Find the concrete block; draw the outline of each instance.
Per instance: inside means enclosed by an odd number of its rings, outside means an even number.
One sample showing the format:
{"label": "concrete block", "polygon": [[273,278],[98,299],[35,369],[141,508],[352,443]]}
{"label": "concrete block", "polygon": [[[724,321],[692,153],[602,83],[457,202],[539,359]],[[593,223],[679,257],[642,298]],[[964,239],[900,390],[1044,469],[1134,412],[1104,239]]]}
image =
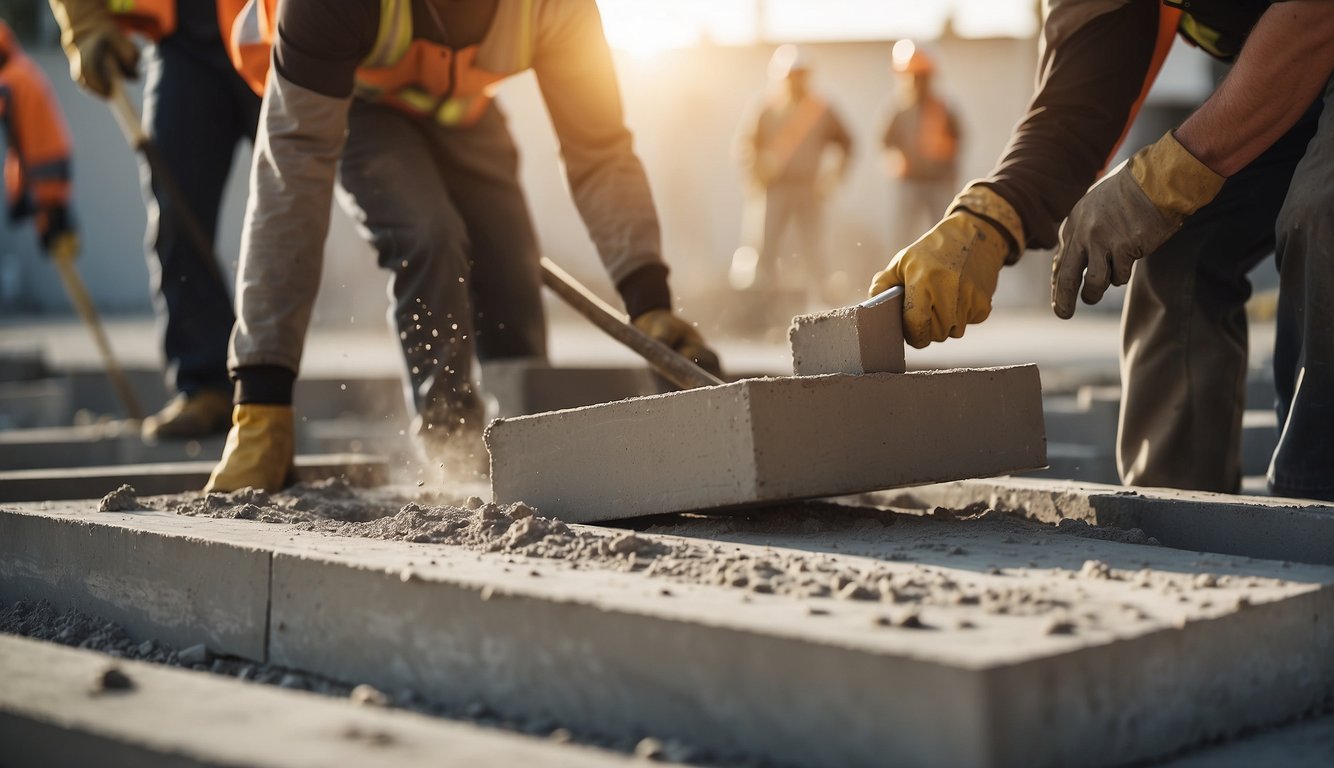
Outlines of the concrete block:
{"label": "concrete block", "polygon": [[157,639],[181,648],[204,642],[213,651],[261,661],[265,660],[269,578],[269,554],[258,549],[168,536],[112,523],[129,515],[107,515],[103,524],[93,515],[34,513],[6,509],[0,512],[0,601],[47,599],[62,610],[75,609],[122,624],[135,639]]}
{"label": "concrete block", "polygon": [[[1082,520],[1097,525],[1141,529],[1165,545],[1182,549],[1275,560],[1334,565],[1334,505],[1325,502],[1150,488],[1140,488],[1031,478],[1001,478],[993,480],[969,480],[915,488],[907,493],[921,504],[960,508],[977,503],[1052,524],[1068,518]],[[891,503],[895,494],[873,497]]]}
{"label": "concrete block", "polygon": [[897,374],[837,375],[751,380],[573,410],[494,421],[487,431],[494,499],[502,502],[525,501],[550,516],[581,522],[835,495],[957,478],[993,475],[1039,467],[1046,463],[1037,369],[1022,367]]}
{"label": "concrete block", "polygon": [[[133,485],[142,496],[197,491],[204,487],[217,461],[182,461],[156,464],[0,471],[0,502],[84,499],[98,499],[123,484]],[[306,481],[340,477],[357,486],[373,486],[388,483],[388,466],[382,458],[355,454],[317,456],[297,456],[297,478]]]}
{"label": "concrete block", "polygon": [[622,766],[641,763],[630,756],[394,710],[355,704],[349,701],[140,662],[115,662],[134,687],[90,696],[90,685],[108,666],[108,658],[98,653],[0,635],[0,739],[6,766],[57,766],[95,765],[107,768],[156,768],[160,766],[247,766],[251,768],[303,768],[321,765],[371,765],[389,768],[415,768],[425,765],[492,768],[519,766]]}
{"label": "concrete block", "polygon": [[220,435],[200,440],[143,442],[136,422],[113,422],[109,424],[101,424],[4,431],[0,433],[0,466],[7,470],[88,467],[203,460],[216,461],[220,458],[225,438]]}
{"label": "concrete block", "polygon": [[815,314],[802,315],[794,318],[788,334],[793,358],[794,375],[890,373],[905,372],[902,326],[902,293],[884,300]]}
{"label": "concrete block", "polygon": [[517,359],[484,362],[481,367],[483,391],[497,399],[499,407],[497,417],[504,418],[580,407],[654,394],[659,391],[647,368],[586,368],[554,367],[544,361]]}

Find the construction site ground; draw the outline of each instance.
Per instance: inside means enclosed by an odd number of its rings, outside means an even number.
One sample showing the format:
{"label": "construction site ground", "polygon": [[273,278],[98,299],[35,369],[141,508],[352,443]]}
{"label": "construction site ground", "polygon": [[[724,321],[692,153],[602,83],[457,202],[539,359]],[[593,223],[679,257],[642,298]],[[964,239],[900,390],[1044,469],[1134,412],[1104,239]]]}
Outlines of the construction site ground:
{"label": "construction site ground", "polygon": [[[55,491],[92,476],[96,450],[67,435],[19,429],[0,433],[0,456],[19,457],[47,445],[50,476],[24,479],[48,495],[0,502],[0,746],[0,763],[140,765],[613,765],[639,761],[732,766],[1330,765],[1334,750],[1334,511],[1323,505],[1272,499],[1122,489],[1088,482],[997,478],[761,507],[728,514],[675,514],[590,526],[565,523],[523,503],[493,504],[484,484],[404,482],[400,469],[364,455],[324,457],[288,492],[200,496],[182,458],[207,461],[214,444],[196,445],[194,457],[143,453],[143,477],[177,491],[159,495],[96,478],[103,490],[78,499]],[[1049,435],[1104,429],[1108,399],[1082,387],[1116,382],[1117,322],[1096,314],[1066,325],[1045,317],[999,317],[957,343],[907,355],[910,368],[1038,362],[1043,379]],[[400,363],[392,337],[382,331],[314,333],[307,352],[308,392],[390,391]],[[0,324],[4,350],[38,349],[52,372],[87,366],[94,353],[81,328],[69,322]],[[628,368],[635,360],[589,329],[556,315],[552,362],[570,368]],[[785,342],[718,340],[731,370],[780,375],[791,369]],[[112,343],[128,368],[149,372],[158,364],[151,322],[111,321]],[[305,439],[346,448],[336,407],[309,422]],[[1264,329],[1252,333],[1257,361],[1267,354]],[[104,440],[123,457],[134,436]]]}

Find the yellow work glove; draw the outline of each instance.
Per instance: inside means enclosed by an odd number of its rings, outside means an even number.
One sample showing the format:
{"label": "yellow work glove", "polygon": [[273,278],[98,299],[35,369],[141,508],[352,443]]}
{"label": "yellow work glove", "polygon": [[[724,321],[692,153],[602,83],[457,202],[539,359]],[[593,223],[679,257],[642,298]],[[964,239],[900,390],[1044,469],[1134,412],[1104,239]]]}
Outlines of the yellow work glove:
{"label": "yellow work glove", "polygon": [[294,468],[294,420],[292,407],[287,405],[243,404],[234,406],[233,425],[227,436],[222,457],[204,489],[205,493],[230,492],[248,487],[275,493],[285,486]]}
{"label": "yellow work glove", "polygon": [[721,376],[720,362],[716,353],[709,348],[699,332],[692,324],[676,315],[670,309],[654,309],[635,317],[632,323],[635,327],[647,335],[669,347],[715,376]]}
{"label": "yellow work glove", "polygon": [[69,60],[71,78],[89,92],[104,98],[110,96],[112,82],[110,73],[113,68],[130,80],[137,76],[139,53],[133,42],[116,24],[105,0],[49,0],[55,17],[61,29],[61,44]]}
{"label": "yellow work glove", "polygon": [[1154,252],[1181,227],[1185,219],[1216,197],[1225,180],[1190,154],[1170,132],[1155,143],[1139,151],[1098,183],[1075,205],[1061,229],[1060,244],[1052,269],[1052,307],[1057,316],[1069,319],[1075,312],[1077,294],[1089,305],[1099,302],[1109,285],[1124,285],[1129,281],[1135,261]]}
{"label": "yellow work glove", "polygon": [[894,256],[887,267],[874,277],[870,290],[872,297],[896,285],[904,285],[903,326],[905,341],[916,348],[963,335],[966,325],[983,322],[991,312],[991,299],[996,287],[1001,269],[1012,256],[1016,257],[1024,240],[1022,226],[1018,214],[1008,202],[988,187],[973,183],[957,196],[942,220],[921,238]]}

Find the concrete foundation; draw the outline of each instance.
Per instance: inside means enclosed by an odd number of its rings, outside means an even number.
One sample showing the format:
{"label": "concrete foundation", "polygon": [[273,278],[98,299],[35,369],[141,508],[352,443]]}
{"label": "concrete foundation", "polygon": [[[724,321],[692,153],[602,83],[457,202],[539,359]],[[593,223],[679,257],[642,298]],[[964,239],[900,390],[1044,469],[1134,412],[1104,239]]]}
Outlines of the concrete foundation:
{"label": "concrete foundation", "polygon": [[1107,485],[1029,478],[1004,478],[993,480],[971,480],[914,488],[904,493],[874,494],[870,499],[891,504],[905,502],[961,509],[979,503],[997,510],[1019,514],[1053,524],[1068,518],[1084,521],[1097,526],[1139,528],[1165,545],[1183,549],[1276,560],[1334,565],[1334,505],[1313,501]]}
{"label": "concrete foundation", "polygon": [[[0,471],[0,502],[8,502],[100,498],[123,484],[131,484],[142,496],[202,490],[217,461],[185,461],[156,464],[92,467]],[[357,454],[335,454],[316,456],[298,456],[296,460],[296,476],[301,482],[341,477],[353,485],[365,487],[384,484],[388,479],[388,467],[382,458]]]}
{"label": "concrete foundation", "polygon": [[278,768],[342,765],[495,767],[530,766],[622,766],[636,762],[628,756],[432,718],[402,711],[358,705],[347,701],[139,662],[119,661],[114,664],[129,680],[129,689],[95,692],[94,683],[112,663],[105,655],[0,635],[0,741],[4,764],[12,766],[101,766],[107,768],[149,768],[191,766]]}
{"label": "concrete foundation", "polygon": [[789,330],[789,340],[792,350],[794,374],[799,376],[825,374],[903,373],[905,369],[902,328],[902,294],[871,306],[861,305],[795,317]]}
{"label": "concrete foundation", "polygon": [[[964,522],[900,521],[865,535],[878,546],[929,543],[918,563],[842,552],[833,557],[738,542],[724,549],[754,562],[832,563],[857,574],[872,568],[903,590],[931,583],[934,596],[913,607],[857,598],[816,600],[655,576],[651,569],[579,568],[579,563],[441,546],[338,537],[245,521],[183,518],[161,513],[92,513],[57,505],[0,511],[0,518],[28,517],[33,534],[75,525],[90,542],[132,537],[168,537],[181,552],[226,548],[260,551],[270,566],[257,596],[269,606],[268,645],[271,662],[392,690],[409,687],[433,701],[483,703],[502,716],[552,720],[595,733],[680,739],[726,757],[793,766],[840,765],[996,766],[1113,765],[1142,761],[1302,713],[1326,698],[1334,685],[1334,569],[1211,556],[1031,531],[1006,542]],[[129,601],[181,575],[174,565],[147,582],[110,582]],[[647,541],[699,548],[686,539],[640,534]],[[91,591],[104,580],[84,578],[73,585]],[[993,541],[986,554],[963,551]]]}
{"label": "concrete foundation", "polygon": [[827,496],[958,478],[995,475],[1043,466],[1046,460],[1037,369],[1022,367],[897,374],[840,375],[752,380],[562,412],[494,421],[487,431],[493,495],[497,502],[524,501],[549,516],[581,522]]}

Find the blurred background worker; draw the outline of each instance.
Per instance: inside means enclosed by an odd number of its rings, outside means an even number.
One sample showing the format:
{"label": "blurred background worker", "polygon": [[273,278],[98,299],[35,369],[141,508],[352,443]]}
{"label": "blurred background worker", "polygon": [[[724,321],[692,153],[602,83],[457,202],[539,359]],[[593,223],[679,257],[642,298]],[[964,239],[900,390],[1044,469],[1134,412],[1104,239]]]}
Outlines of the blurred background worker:
{"label": "blurred background worker", "polygon": [[[737,288],[754,287],[761,294],[776,290],[798,290],[808,304],[820,305],[832,300],[825,292],[827,277],[838,269],[823,255],[823,205],[847,173],[853,142],[840,117],[828,102],[810,88],[811,67],[803,51],[791,44],[778,47],[768,65],[772,91],[755,113],[743,122],[738,147],[739,158],[750,182],[751,194],[763,203],[751,206],[754,215],[746,228],[759,233],[758,251],[739,250],[734,258],[732,283]],[[767,303],[771,297],[759,295],[759,301]]]}
{"label": "blurred background worker", "polygon": [[[1126,484],[1237,492],[1241,485],[1241,438],[1249,346],[1245,304],[1252,290],[1246,274],[1273,251],[1280,267],[1281,283],[1274,361],[1279,439],[1268,470],[1268,487],[1278,495],[1334,499],[1334,193],[1334,4],[1323,0],[1192,3],[1123,0],[1100,3],[1049,3],[1037,92],[992,175],[966,186],[933,230],[901,252],[873,279],[871,293],[905,284],[904,335],[916,347],[962,335],[967,325],[986,320],[1002,266],[1016,262],[1025,248],[1058,248],[1051,284],[1052,307],[1059,317],[1071,318],[1078,299],[1097,304],[1109,286],[1130,284],[1122,319],[1121,377],[1124,390],[1117,436],[1118,469]],[[1115,168],[1091,189],[1137,111],[1177,32],[1207,52],[1234,65],[1218,88],[1183,122]]]}
{"label": "blurred background worker", "polygon": [[276,30],[245,225],[238,283],[238,316],[229,359],[237,385],[233,428],[207,490],[228,491],[247,486],[275,490],[286,482],[294,451],[292,394],[317,293],[336,175],[340,201],[391,276],[391,316],[400,338],[416,432],[427,457],[455,477],[487,466],[481,435],[487,410],[473,385],[472,358],[545,360],[547,349],[537,237],[518,178],[518,151],[492,94],[498,82],[532,68],[557,136],[575,204],[635,327],[699,363],[716,368],[716,358],[691,324],[674,314],[656,208],[624,118],[620,94],[596,3],[591,0],[286,0],[255,6],[266,14],[240,30]]}
{"label": "blurred background worker", "polygon": [[147,69],[143,111],[144,128],[185,199],[174,201],[141,162],[142,187],[148,211],[146,242],[155,309],[161,330],[168,389],[177,396],[143,423],[144,438],[194,438],[226,432],[231,422],[231,389],[226,366],[227,342],[235,319],[230,291],[212,262],[215,254],[197,252],[173,207],[182,201],[199,224],[208,243],[214,242],[221,200],[239,141],[253,139],[261,102],[231,66],[220,32],[238,13],[242,0],[49,0],[59,24],[73,79],[94,96],[110,98],[116,78],[137,76],[140,53],[128,35],[135,31],[154,42],[146,51]]}
{"label": "blurred background worker", "polygon": [[69,131],[48,79],[21,50],[11,29],[4,21],[0,21],[0,114],[7,148],[4,171],[9,221],[14,222],[32,218],[43,250],[48,254],[64,253],[73,256],[77,251],[77,236],[70,210],[71,186],[71,151]]}
{"label": "blurred background worker", "polygon": [[897,247],[906,246],[943,214],[957,189],[961,132],[956,116],[932,88],[937,70],[933,59],[912,41],[906,39],[896,42],[892,50],[892,68],[897,80],[891,113],[881,139],[889,174],[897,181],[897,196],[891,220],[894,224],[891,242]]}

